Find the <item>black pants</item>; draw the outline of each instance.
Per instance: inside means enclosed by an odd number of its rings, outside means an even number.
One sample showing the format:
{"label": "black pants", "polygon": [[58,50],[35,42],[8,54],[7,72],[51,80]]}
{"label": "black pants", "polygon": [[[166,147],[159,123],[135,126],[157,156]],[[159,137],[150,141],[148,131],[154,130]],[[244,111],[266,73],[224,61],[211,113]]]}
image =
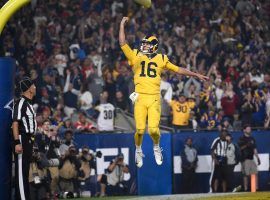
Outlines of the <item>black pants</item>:
{"label": "black pants", "polygon": [[196,192],[194,191],[195,187],[194,186],[196,182],[196,176],[195,169],[193,168],[190,169],[182,168],[183,172],[182,174],[183,178],[183,193],[192,193]]}
{"label": "black pants", "polygon": [[46,182],[45,184],[43,180],[40,184],[36,184],[33,182],[32,181],[29,185],[30,191],[31,200],[44,200],[48,199],[46,197],[47,188],[46,190]]}
{"label": "black pants", "polygon": [[20,135],[21,139],[22,149],[23,147],[23,153],[21,154],[16,154],[15,152],[15,199],[18,200],[30,200],[29,178],[29,171],[30,163],[32,158],[33,142],[31,136],[31,135],[24,134],[24,133]]}
{"label": "black pants", "polygon": [[227,191],[231,192],[234,188],[234,171],[235,165],[227,165],[227,174],[226,172],[227,176],[226,178],[227,184]]}

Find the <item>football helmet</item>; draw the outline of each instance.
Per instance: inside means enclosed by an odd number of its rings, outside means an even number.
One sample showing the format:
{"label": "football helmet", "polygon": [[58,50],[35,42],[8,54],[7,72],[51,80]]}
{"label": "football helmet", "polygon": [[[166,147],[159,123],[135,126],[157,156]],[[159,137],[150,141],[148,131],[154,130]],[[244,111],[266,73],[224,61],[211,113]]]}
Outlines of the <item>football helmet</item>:
{"label": "football helmet", "polygon": [[157,38],[158,37],[152,36],[146,36],[142,39],[140,47],[140,52],[142,52],[144,54],[152,54],[157,52],[158,48],[159,42]]}

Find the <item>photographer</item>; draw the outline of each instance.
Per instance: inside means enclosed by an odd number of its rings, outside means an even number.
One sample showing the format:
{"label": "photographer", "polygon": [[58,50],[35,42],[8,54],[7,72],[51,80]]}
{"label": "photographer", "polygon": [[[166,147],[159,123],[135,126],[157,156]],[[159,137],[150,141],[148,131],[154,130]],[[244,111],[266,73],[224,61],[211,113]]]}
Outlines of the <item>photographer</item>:
{"label": "photographer", "polygon": [[48,161],[47,165],[50,176],[50,191],[53,196],[57,191],[58,193],[59,170],[58,168],[59,164],[59,160],[60,154],[59,150],[60,142],[59,138],[57,136],[57,127],[53,126],[51,126],[51,124],[50,120],[45,120],[42,125],[41,132],[42,133],[37,134],[35,139],[37,147],[38,147],[39,151],[45,155],[45,159]]}
{"label": "photographer", "polygon": [[108,189],[112,191],[110,192],[115,195],[120,195],[125,193],[126,188],[123,184],[124,177],[124,173],[129,173],[129,169],[127,164],[124,163],[124,156],[121,152],[114,160],[112,160],[107,170],[108,170],[108,173],[107,174],[103,174],[99,177],[98,178],[98,182],[99,182],[101,186],[101,190],[100,195],[101,197],[105,196],[106,192],[106,186],[108,186]]}
{"label": "photographer", "polygon": [[80,171],[81,166],[81,162],[80,161],[77,157],[77,152],[75,147],[71,145],[65,155],[62,155],[59,166],[59,184],[61,191],[61,192],[65,193],[66,192],[74,193],[76,190],[77,189],[76,186],[77,177],[80,176],[80,177],[83,176],[82,171]]}
{"label": "photographer", "polygon": [[73,141],[73,131],[70,129],[69,129],[65,131],[64,136],[64,141],[60,146],[59,151],[60,149],[60,155],[63,156],[68,152],[70,146],[74,146]]}
{"label": "photographer", "polygon": [[47,195],[48,188],[46,169],[43,162],[42,162],[44,154],[43,154],[39,152],[37,147],[34,147],[33,149],[34,151],[32,157],[31,164],[30,162],[29,178],[30,196],[32,200],[46,200],[48,196]]}
{"label": "photographer", "polygon": [[79,185],[81,194],[85,193],[86,195],[88,192],[89,196],[91,193],[89,190],[91,184],[90,179],[92,177],[90,177],[92,169],[96,170],[96,162],[95,157],[97,157],[101,158],[102,154],[100,151],[96,152],[96,154],[90,152],[92,151],[86,146],[84,146],[81,150],[79,157],[78,157],[81,163],[81,168],[79,169],[83,172],[82,175],[83,175],[82,177],[78,177]]}

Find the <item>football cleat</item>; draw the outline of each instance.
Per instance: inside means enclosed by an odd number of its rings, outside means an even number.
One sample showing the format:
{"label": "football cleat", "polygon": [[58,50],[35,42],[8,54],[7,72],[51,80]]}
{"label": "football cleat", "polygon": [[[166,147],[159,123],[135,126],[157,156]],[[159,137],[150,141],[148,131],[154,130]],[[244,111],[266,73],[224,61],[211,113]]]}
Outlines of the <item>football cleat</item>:
{"label": "football cleat", "polygon": [[161,165],[163,162],[163,158],[162,153],[163,149],[158,146],[154,146],[154,148],[153,149],[155,158],[157,165]]}
{"label": "football cleat", "polygon": [[140,168],[141,168],[143,164],[143,160],[144,154],[143,155],[142,150],[137,150],[136,148],[135,155],[135,162],[137,167]]}

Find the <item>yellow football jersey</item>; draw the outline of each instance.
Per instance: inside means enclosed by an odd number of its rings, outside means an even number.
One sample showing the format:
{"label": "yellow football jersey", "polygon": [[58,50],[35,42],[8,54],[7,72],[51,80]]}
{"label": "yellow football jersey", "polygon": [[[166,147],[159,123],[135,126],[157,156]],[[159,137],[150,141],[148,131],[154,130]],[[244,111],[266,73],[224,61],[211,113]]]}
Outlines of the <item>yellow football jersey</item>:
{"label": "yellow football jersey", "polygon": [[152,58],[150,58],[140,52],[136,49],[132,50],[128,44],[126,44],[121,47],[130,64],[133,70],[134,74],[134,76],[135,92],[139,93],[148,94],[159,94],[160,92],[161,74],[163,70],[167,69],[176,72],[178,71],[178,67],[170,62],[167,56],[162,54],[157,54]]}
{"label": "yellow football jersey", "polygon": [[195,102],[187,102],[181,103],[178,101],[173,100],[173,101],[170,102],[170,105],[172,109],[173,115],[173,120],[172,124],[175,125],[185,126],[189,124],[188,123],[190,115],[190,110],[194,108],[195,106]]}

